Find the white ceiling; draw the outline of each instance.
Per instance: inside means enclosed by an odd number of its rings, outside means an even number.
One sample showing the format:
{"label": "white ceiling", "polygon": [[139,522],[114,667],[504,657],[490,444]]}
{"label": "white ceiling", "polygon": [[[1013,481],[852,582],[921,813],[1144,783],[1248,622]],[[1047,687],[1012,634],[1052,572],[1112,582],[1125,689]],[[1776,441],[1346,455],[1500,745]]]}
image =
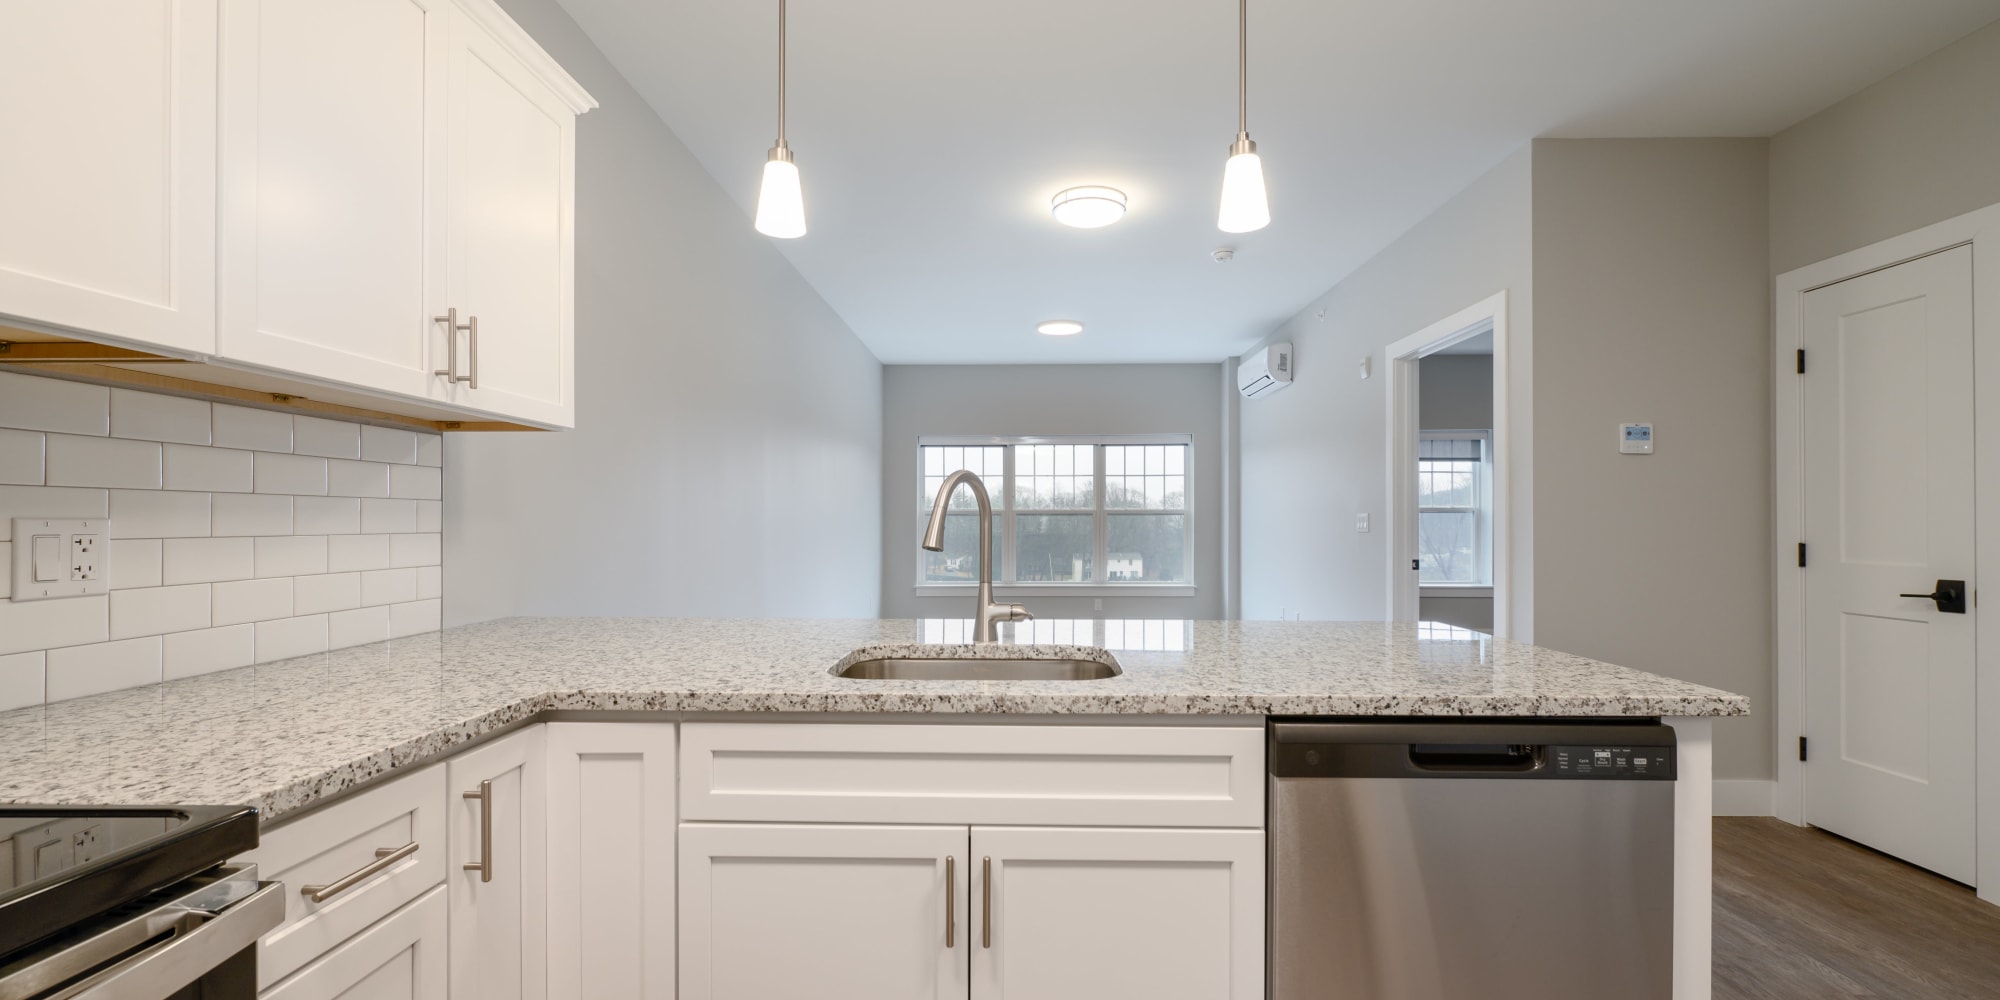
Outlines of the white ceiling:
{"label": "white ceiling", "polygon": [[[2000,16],[1997,0],[1251,0],[1250,129],[1265,159],[1274,223],[1261,232],[1229,237],[1213,225],[1223,162],[1235,129],[1235,6],[1227,0],[1013,0],[997,4],[911,0],[793,0],[789,139],[803,175],[810,233],[779,248],[884,363],[1210,361],[1241,352],[1527,140],[1539,136],[1765,136],[1773,133]],[[776,3],[752,0],[559,0],[750,217],[762,162],[774,136]],[[1048,217],[1048,196],[1080,182],[1120,186],[1132,200],[1128,218],[1106,230],[1070,231]],[[1032,327],[1046,318],[1079,318],[1088,328],[1076,338],[1042,337]],[[1239,252],[1223,265],[1209,255],[1225,244]]]}

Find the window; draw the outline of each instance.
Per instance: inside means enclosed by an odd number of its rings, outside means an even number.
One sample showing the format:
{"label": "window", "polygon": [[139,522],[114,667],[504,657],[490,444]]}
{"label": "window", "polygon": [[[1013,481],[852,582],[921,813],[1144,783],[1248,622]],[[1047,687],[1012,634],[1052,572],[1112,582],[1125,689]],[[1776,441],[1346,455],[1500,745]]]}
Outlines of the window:
{"label": "window", "polygon": [[1489,431],[1457,432],[1426,432],[1419,438],[1418,477],[1418,525],[1419,583],[1425,586],[1491,586],[1491,463]]}
{"label": "window", "polygon": [[[945,477],[960,469],[970,469],[986,483],[994,502],[994,565],[989,569],[995,584],[1043,586],[1189,586],[1191,580],[1188,495],[1190,444],[1185,435],[1136,438],[1052,438],[922,439],[919,445],[921,477],[917,532],[923,529]],[[919,551],[918,586],[976,583],[977,504],[963,488],[952,497],[947,516],[944,552]]]}

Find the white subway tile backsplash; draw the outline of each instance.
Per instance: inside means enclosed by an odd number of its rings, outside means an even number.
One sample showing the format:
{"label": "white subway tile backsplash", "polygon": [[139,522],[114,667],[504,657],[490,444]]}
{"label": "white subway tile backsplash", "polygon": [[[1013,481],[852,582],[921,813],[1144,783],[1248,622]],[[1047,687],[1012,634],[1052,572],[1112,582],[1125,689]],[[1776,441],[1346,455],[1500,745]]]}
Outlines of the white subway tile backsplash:
{"label": "white subway tile backsplash", "polygon": [[4,654],[104,642],[108,637],[108,595],[25,602],[0,601],[0,654]]}
{"label": "white subway tile backsplash", "polygon": [[113,387],[110,399],[110,432],[112,437],[203,445],[211,444],[211,405],[205,401]]}
{"label": "white subway tile backsplash", "polygon": [[441,500],[441,469],[416,466],[391,466],[390,471],[390,484],[389,495],[393,497],[428,500]]}
{"label": "white subway tile backsplash", "polygon": [[41,485],[45,483],[44,467],[45,435],[39,432],[0,429],[0,484],[21,485]]}
{"label": "white subway tile backsplash", "polygon": [[0,486],[0,540],[11,540],[12,518],[104,518],[108,507],[107,491],[100,489],[65,488],[36,486]]}
{"label": "white subway tile backsplash", "polygon": [[294,581],[294,613],[302,615],[352,609],[361,606],[361,573],[340,573],[297,577]]}
{"label": "white subway tile backsplash", "polygon": [[441,536],[437,534],[399,534],[391,536],[391,554],[390,565],[394,567],[411,567],[433,565],[440,565],[442,561]]}
{"label": "white subway tile backsplash", "polygon": [[217,537],[287,535],[293,531],[293,498],[289,496],[262,494],[226,494],[214,494],[211,498],[211,534]]}
{"label": "white subway tile backsplash", "polygon": [[41,704],[46,701],[45,672],[46,654],[42,651],[0,655],[0,711]]}
{"label": "white subway tile backsplash", "polygon": [[333,535],[338,534],[356,534],[360,532],[359,500],[354,498],[316,497],[296,497],[294,501],[294,531],[301,534]]}
{"label": "white subway tile backsplash", "polygon": [[169,680],[251,665],[254,661],[254,627],[251,623],[165,635],[163,645],[163,679]]}
{"label": "white subway tile backsplash", "polygon": [[361,430],[361,458],[368,461],[410,465],[417,464],[417,434],[412,431],[368,425],[362,425]]}
{"label": "white subway tile backsplash", "polygon": [[358,609],[334,612],[327,615],[327,643],[329,650],[388,640],[392,609],[385,607],[366,607]]}
{"label": "white subway tile backsplash", "polygon": [[109,434],[109,391],[106,387],[0,371],[0,426],[19,429],[103,436]]}
{"label": "white subway tile backsplash", "polygon": [[255,662],[262,663],[325,651],[327,647],[327,615],[314,615],[256,623]]}
{"label": "white subway tile backsplash", "polygon": [[281,536],[255,538],[255,561],[256,575],[260,578],[324,574],[328,568],[327,536]]}
{"label": "white subway tile backsplash", "polygon": [[220,626],[285,618],[295,614],[294,597],[294,581],[288,578],[278,578],[232,582],[216,584],[213,589],[212,624]]}
{"label": "white subway tile backsplash", "polygon": [[293,417],[287,413],[217,403],[212,405],[213,444],[218,447],[267,452],[288,453],[293,450]]}
{"label": "white subway tile backsplash", "polygon": [[251,579],[254,575],[254,553],[253,538],[170,538],[163,541],[162,583],[168,585],[187,583],[228,581]]}
{"label": "white subway tile backsplash", "polygon": [[336,496],[367,497],[381,498],[390,496],[390,469],[415,467],[394,467],[378,463],[328,460],[328,494]]}
{"label": "white subway tile backsplash", "polygon": [[155,683],[161,679],[161,637],[152,636],[83,646],[49,650],[47,660],[47,697],[50,702]]}
{"label": "white subway tile backsplash", "polygon": [[418,514],[416,532],[442,532],[442,501],[419,500],[415,501]]}
{"label": "white subway tile backsplash", "polygon": [[329,536],[329,572],[361,571],[391,568],[391,536],[382,535]]}
{"label": "white subway tile backsplash", "polygon": [[292,451],[297,454],[343,459],[356,459],[360,457],[360,428],[358,424],[294,414],[294,438]]}
{"label": "white subway tile backsplash", "polygon": [[419,434],[417,441],[417,464],[422,466],[435,467],[442,467],[442,435],[430,434]]}
{"label": "white subway tile backsplash", "polygon": [[254,491],[260,493],[303,495],[327,495],[327,462],[325,458],[259,452],[254,455]]}
{"label": "white subway tile backsplash", "polygon": [[110,635],[113,640],[207,628],[210,624],[211,603],[210,584],[195,584],[116,591],[110,595]]}
{"label": "white subway tile backsplash", "polygon": [[418,578],[416,569],[391,569],[360,573],[360,596],[362,606],[377,606],[414,601],[418,599]]}
{"label": "white subway tile backsplash", "polygon": [[210,506],[211,495],[207,493],[152,490],[114,490],[110,492],[109,512],[113,538],[184,538],[208,536],[211,531]]}
{"label": "white subway tile backsplash", "polygon": [[156,442],[50,433],[47,437],[46,482],[51,486],[158,489],[162,486],[161,445]]}
{"label": "white subway tile backsplash", "polygon": [[113,590],[161,586],[162,544],[161,539],[115,539],[109,544],[112,557],[110,584]]}
{"label": "white subway tile backsplash", "polygon": [[422,599],[440,598],[442,590],[442,566],[437,566],[417,567],[417,598]]}
{"label": "white subway tile backsplash", "polygon": [[412,533],[418,531],[418,501],[391,499],[363,499],[361,503],[362,531],[369,534]]}
{"label": "white subway tile backsplash", "polygon": [[425,600],[391,606],[391,638],[399,638],[435,631],[441,628],[441,600]]}
{"label": "white subway tile backsplash", "polygon": [[167,490],[239,493],[250,493],[253,486],[253,454],[247,451],[167,443],[164,447],[164,483]]}

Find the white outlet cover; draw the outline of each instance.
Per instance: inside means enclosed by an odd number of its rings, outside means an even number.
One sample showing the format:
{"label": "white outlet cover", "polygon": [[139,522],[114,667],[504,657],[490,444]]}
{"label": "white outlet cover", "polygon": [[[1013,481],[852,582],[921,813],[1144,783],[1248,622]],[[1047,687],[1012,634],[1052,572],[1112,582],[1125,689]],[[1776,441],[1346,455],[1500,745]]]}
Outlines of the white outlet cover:
{"label": "white outlet cover", "polygon": [[[105,594],[109,592],[111,526],[108,519],[64,519],[14,518],[12,522],[13,538],[12,601],[21,602]],[[35,580],[34,538],[54,535],[59,560],[55,581]],[[82,572],[75,563],[79,539],[91,540],[92,565]]]}

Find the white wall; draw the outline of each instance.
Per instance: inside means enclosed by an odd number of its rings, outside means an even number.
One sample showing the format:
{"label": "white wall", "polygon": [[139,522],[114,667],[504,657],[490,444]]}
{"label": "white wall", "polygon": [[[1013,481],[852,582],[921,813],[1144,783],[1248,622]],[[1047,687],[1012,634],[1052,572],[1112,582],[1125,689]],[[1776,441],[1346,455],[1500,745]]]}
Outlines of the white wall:
{"label": "white wall", "polygon": [[514,614],[720,616],[876,616],[880,588],[881,365],[779,254],[553,0],[503,0],[503,5],[602,105],[580,119],[578,132],[577,279],[577,431],[554,434],[459,435],[448,438],[446,539],[451,590],[445,615],[452,624]]}
{"label": "white wall", "polygon": [[2000,22],[1995,22],[1771,138],[1770,152],[1770,273],[1777,274],[2000,202]]}
{"label": "white wall", "polygon": [[[1193,435],[1191,500],[1196,594],[1191,597],[1105,597],[1102,616],[1220,618],[1225,604],[1223,485],[1227,446],[1224,434],[1224,399],[1218,365],[1064,365],[1056,366],[889,366],[885,368],[882,438],[882,608],[889,617],[970,617],[970,597],[919,596],[912,592],[919,532],[917,442],[924,435],[1043,435],[1181,433]],[[1092,598],[1010,597],[1042,618],[1096,617]]]}
{"label": "white wall", "polygon": [[[1355,532],[1354,514],[1366,512],[1381,526],[1386,502],[1386,370],[1381,348],[1505,289],[1509,294],[1510,361],[1517,385],[1533,385],[1533,357],[1530,150],[1524,146],[1286,323],[1270,339],[1294,342],[1298,375],[1294,387],[1268,398],[1244,401],[1241,411],[1243,618],[1266,619],[1297,614],[1316,619],[1380,619],[1387,616],[1386,573],[1390,539],[1387,531]],[[1532,627],[1534,448],[1532,411],[1517,406],[1511,418],[1515,637],[1528,638]],[[1375,377],[1361,381],[1356,365],[1363,356],[1373,357]]]}
{"label": "white wall", "polygon": [[[1537,140],[1533,154],[1536,416],[1536,642],[1545,646],[1747,694],[1754,700],[1752,717],[1716,721],[1716,775],[1725,779],[1768,779],[1775,773],[1772,747],[1771,569],[1772,557],[1770,288],[1766,270],[1766,141],[1759,139],[1648,139],[1644,140]],[[1617,452],[1617,423],[1653,421],[1657,452],[1632,457]]]}

